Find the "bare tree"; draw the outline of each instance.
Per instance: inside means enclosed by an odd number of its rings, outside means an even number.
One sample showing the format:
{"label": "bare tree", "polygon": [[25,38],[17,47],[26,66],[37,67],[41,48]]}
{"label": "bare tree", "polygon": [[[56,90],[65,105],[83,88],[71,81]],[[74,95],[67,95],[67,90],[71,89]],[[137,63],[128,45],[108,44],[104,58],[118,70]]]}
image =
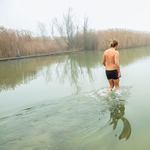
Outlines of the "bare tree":
{"label": "bare tree", "polygon": [[60,36],[66,44],[67,45],[67,49],[71,50],[72,49],[75,47],[74,37],[76,33],[75,27],[74,16],[72,12],[72,10],[73,9],[69,8],[66,14],[63,15],[63,19],[61,23],[58,22],[56,18],[53,21],[52,35],[55,40],[56,40],[56,37],[54,33],[55,30],[53,29],[55,28],[57,32],[58,36]]}
{"label": "bare tree", "polygon": [[88,36],[87,38],[88,25],[88,17],[86,15],[84,18],[83,32],[84,46],[84,50],[87,50],[88,48],[87,43],[88,45],[88,38],[87,40]]}
{"label": "bare tree", "polygon": [[61,39],[55,35],[54,29],[54,25],[55,27],[56,29],[56,26],[55,26],[56,24],[54,24],[56,20],[57,23],[57,21],[56,17],[54,21],[53,19],[53,25],[51,27],[51,34],[53,38],[57,43],[62,50],[64,51],[64,49],[61,42]]}
{"label": "bare tree", "polygon": [[47,32],[46,28],[45,23],[38,22],[38,26],[40,33],[41,37],[42,35],[43,41],[45,44]]}

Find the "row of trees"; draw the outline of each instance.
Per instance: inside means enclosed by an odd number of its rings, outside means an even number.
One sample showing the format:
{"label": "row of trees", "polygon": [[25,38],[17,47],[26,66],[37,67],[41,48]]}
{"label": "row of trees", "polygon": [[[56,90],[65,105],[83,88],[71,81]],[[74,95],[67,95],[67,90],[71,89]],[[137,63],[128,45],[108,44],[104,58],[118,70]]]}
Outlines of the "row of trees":
{"label": "row of trees", "polygon": [[150,33],[144,32],[135,31],[124,29],[112,29],[96,31],[89,28],[89,20],[87,16],[84,17],[82,25],[79,22],[79,21],[74,14],[70,7],[67,12],[63,15],[62,21],[60,23],[55,17],[49,25],[49,31],[44,23],[39,23],[38,26],[40,32],[40,36],[35,36],[29,31],[22,30],[22,31],[7,29],[3,27],[0,27],[0,58],[21,56],[32,55],[45,54],[58,52],[70,50],[104,50],[108,48],[112,40],[118,40],[119,44],[119,49],[146,46],[150,46]]}

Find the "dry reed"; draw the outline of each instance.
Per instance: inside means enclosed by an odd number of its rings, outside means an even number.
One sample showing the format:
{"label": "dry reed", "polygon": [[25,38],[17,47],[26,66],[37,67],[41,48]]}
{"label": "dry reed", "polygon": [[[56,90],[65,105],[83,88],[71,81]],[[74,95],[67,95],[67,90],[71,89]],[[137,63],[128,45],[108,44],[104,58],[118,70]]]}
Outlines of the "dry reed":
{"label": "dry reed", "polygon": [[[45,40],[41,37],[36,37],[31,34],[31,32],[23,30],[23,31],[14,30],[3,28],[5,27],[0,27],[0,58],[14,57],[21,56],[35,55],[44,54],[54,53],[64,51],[67,49],[67,45],[63,41],[61,37],[57,37],[57,40],[57,41],[55,40],[49,37],[45,37]],[[89,30],[86,32],[86,36],[81,32],[74,36],[73,38],[74,46],[71,50],[104,50],[108,48],[109,48],[110,43],[113,39],[118,40],[119,44],[119,49],[130,48],[139,47],[150,46],[150,33],[146,32],[142,32],[123,29],[110,29],[108,30],[101,30],[99,31]],[[61,47],[58,44],[58,40],[60,44],[61,41]]]}

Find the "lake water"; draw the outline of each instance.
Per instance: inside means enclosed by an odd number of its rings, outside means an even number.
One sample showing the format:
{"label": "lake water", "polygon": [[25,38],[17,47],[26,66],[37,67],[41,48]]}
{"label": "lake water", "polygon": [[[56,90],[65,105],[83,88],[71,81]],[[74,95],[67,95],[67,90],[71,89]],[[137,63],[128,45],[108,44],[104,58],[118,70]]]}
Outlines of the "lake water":
{"label": "lake water", "polygon": [[0,150],[72,150],[150,150],[150,144],[149,140],[150,134],[150,76],[150,47],[143,47],[141,48],[119,50],[120,56],[119,60],[122,76],[120,80],[120,92],[112,91],[110,94],[106,95],[106,90],[109,85],[105,73],[105,69],[102,63],[102,59],[103,51],[92,51],[78,52],[67,55],[26,59],[4,62],[0,62]]}

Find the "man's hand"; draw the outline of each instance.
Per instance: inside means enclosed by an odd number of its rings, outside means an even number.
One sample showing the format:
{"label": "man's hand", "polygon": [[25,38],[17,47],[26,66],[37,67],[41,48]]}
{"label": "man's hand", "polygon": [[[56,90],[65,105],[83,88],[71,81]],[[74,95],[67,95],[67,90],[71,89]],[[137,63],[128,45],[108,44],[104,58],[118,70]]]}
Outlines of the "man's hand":
{"label": "man's hand", "polygon": [[122,77],[121,76],[121,73],[118,73],[118,78]]}

